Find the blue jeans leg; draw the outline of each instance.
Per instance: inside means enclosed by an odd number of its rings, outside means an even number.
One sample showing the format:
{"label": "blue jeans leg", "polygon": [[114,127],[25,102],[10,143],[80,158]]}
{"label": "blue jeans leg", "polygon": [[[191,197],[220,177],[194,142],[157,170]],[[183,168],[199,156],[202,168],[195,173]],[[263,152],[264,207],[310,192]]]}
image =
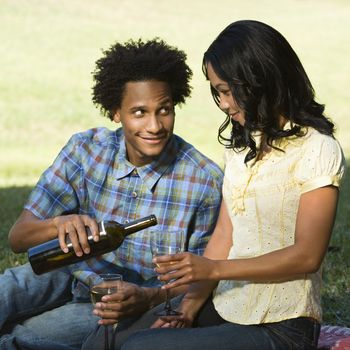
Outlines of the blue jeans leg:
{"label": "blue jeans leg", "polygon": [[0,275],[0,294],[1,298],[0,309],[0,331],[3,331],[3,326],[8,323],[17,322],[18,320],[27,318],[53,308],[64,304],[72,299],[71,288],[73,277],[64,270],[59,270],[39,276],[34,274],[29,264],[26,264],[18,267],[7,269],[4,273]]}
{"label": "blue jeans leg", "polygon": [[26,330],[23,330],[21,339],[11,334],[6,334],[0,338],[0,349],[3,350],[76,350],[76,349],[59,343],[53,342],[29,332],[25,335]]}
{"label": "blue jeans leg", "polygon": [[0,293],[1,297],[0,310],[0,349],[33,349],[37,350],[60,349],[80,349],[83,340],[97,323],[98,318],[92,314],[92,307],[90,303],[80,303],[72,302],[71,288],[73,277],[64,269],[37,276],[33,273],[29,263],[19,267],[6,270],[4,274],[0,275]]}
{"label": "blue jeans leg", "polygon": [[307,350],[316,349],[315,338],[319,326],[311,321],[303,325],[303,318],[300,323],[299,320],[289,320],[277,323],[279,327],[277,332],[269,327],[262,325],[240,325],[232,323],[226,323],[216,326],[197,328],[171,329],[151,329],[139,331],[128,338],[121,348],[123,350],[160,350],[164,349],[171,350],[210,350],[214,349],[227,350],[290,350],[294,349]]}
{"label": "blue jeans leg", "polygon": [[11,335],[15,337],[19,343],[37,345],[33,348],[47,350],[59,345],[64,349],[66,347],[70,349],[80,349],[84,339],[94,328],[97,324],[99,318],[92,314],[92,303],[69,303],[59,307],[30,318],[22,323],[15,326],[11,331]]}

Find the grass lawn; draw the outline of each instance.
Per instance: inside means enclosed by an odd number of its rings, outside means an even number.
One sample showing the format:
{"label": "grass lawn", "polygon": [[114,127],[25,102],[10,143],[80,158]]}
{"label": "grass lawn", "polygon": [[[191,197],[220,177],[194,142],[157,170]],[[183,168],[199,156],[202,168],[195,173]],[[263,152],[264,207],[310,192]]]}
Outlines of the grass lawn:
{"label": "grass lawn", "polygon": [[[216,140],[217,130],[224,117],[214,104],[210,95],[209,87],[201,72],[201,61],[203,53],[211,42],[224,27],[233,21],[247,18],[260,20],[273,26],[285,35],[301,59],[315,89],[318,100],[326,105],[326,112],[337,124],[337,136],[344,149],[346,158],[350,159],[350,120],[348,116],[350,48],[347,44],[350,31],[350,3],[346,0],[281,0],[249,1],[223,0],[219,3],[207,0],[171,0],[167,1],[153,0],[92,0],[88,1],[78,0],[2,0],[0,7],[0,75],[0,267],[0,271],[26,261],[26,256],[11,253],[7,244],[8,231],[19,213],[31,189],[41,173],[52,161],[58,152],[72,134],[94,126],[117,127],[101,116],[91,101],[91,73],[94,69],[94,63],[101,55],[101,49],[107,49],[114,41],[140,37],[147,39],[158,36],[186,51],[189,63],[194,72],[192,97],[177,113],[176,132],[193,144],[210,157],[222,165],[222,148]],[[350,214],[350,181],[348,176],[344,182],[338,213],[330,250],[325,261],[323,297],[326,322],[350,326]]]}

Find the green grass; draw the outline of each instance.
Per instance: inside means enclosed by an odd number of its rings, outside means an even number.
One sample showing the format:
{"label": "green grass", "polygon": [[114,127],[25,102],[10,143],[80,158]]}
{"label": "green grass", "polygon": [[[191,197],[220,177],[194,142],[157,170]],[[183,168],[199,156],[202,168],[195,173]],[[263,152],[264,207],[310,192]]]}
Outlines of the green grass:
{"label": "green grass", "polygon": [[31,190],[31,186],[23,186],[21,187],[14,187],[0,188],[0,216],[1,220],[0,233],[0,272],[4,270],[7,267],[12,266],[16,266],[22,263],[26,262],[26,254],[16,254],[12,253],[8,246],[7,237],[9,231],[12,225],[15,221],[21,211],[22,211],[23,205],[27,198]]}
{"label": "green grass", "polygon": [[[223,117],[214,104],[210,95],[208,85],[201,73],[201,58],[208,45],[225,26],[237,19],[257,19],[272,25],[285,35],[301,59],[314,86],[319,101],[326,104],[326,113],[337,123],[337,136],[343,146],[346,157],[350,159],[350,120],[348,116],[350,47],[347,43],[350,30],[350,3],[346,0],[307,0],[303,1],[289,0],[253,0],[249,1],[223,0],[219,2],[202,0],[138,0],[134,1],[124,0],[59,0],[2,0],[0,7],[0,136],[0,270],[26,261],[26,256],[12,254],[7,245],[7,235],[30,191],[41,173],[52,161],[71,134],[95,126],[116,126],[101,116],[91,102],[91,74],[96,60],[101,54],[101,49],[107,49],[114,41],[141,37],[146,39],[158,36],[186,51],[188,55],[188,61],[194,72],[192,97],[177,113],[176,132],[189,141],[210,157],[222,165],[222,148],[216,141],[217,130]],[[328,253],[324,270],[325,284],[323,295],[326,322],[350,325],[349,221],[350,181],[345,178],[338,214],[331,245],[339,248]]]}
{"label": "green grass", "polygon": [[324,282],[324,286],[322,296],[322,300],[324,308],[324,318],[327,323],[346,325],[350,327],[350,241],[350,224],[349,220],[350,204],[350,169],[348,166],[347,175],[344,179],[338,208],[337,217],[330,244],[330,247],[325,259],[323,272]]}

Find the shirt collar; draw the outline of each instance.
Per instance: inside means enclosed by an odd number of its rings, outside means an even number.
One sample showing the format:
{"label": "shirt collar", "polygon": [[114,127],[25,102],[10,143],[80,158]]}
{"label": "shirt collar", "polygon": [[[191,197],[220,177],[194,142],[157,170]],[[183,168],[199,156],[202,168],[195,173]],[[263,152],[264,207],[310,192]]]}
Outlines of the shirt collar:
{"label": "shirt collar", "polygon": [[178,147],[178,143],[177,138],[174,134],[170,139],[160,155],[151,163],[141,167],[137,167],[129,162],[127,158],[125,139],[124,135],[122,135],[118,154],[118,168],[116,172],[117,181],[127,176],[131,175],[132,172],[136,172],[141,179],[146,188],[147,188],[151,191],[160,178],[174,161],[177,155]]}
{"label": "shirt collar", "polygon": [[[294,135],[289,137],[285,137],[274,141],[273,143],[278,149],[272,148],[270,152],[265,155],[263,159],[258,162],[264,161],[272,157],[283,157],[286,150],[288,146],[299,146],[303,143],[303,139],[298,136]],[[262,138],[262,133],[259,131],[254,131],[252,135],[256,144],[257,150],[259,149],[261,144]],[[283,130],[290,130],[293,126],[291,122],[287,121],[285,125],[283,126]],[[250,160],[247,164],[250,167],[254,166],[257,162],[255,158]],[[303,132],[307,133],[307,127],[302,127]],[[249,150],[248,149],[244,152],[247,154]],[[293,124],[296,125],[298,124]]]}

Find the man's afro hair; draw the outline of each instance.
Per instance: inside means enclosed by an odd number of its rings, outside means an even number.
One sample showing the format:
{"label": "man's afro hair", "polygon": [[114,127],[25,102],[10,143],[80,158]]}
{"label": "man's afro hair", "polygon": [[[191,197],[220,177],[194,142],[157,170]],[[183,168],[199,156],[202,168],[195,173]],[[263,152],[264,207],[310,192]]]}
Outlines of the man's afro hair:
{"label": "man's afro hair", "polygon": [[168,83],[171,90],[174,105],[181,104],[185,102],[186,97],[190,97],[191,89],[189,82],[192,76],[192,71],[186,63],[186,54],[180,50],[167,44],[162,40],[156,38],[145,42],[140,39],[136,41],[130,40],[124,43],[116,43],[107,50],[103,51],[104,56],[97,61],[95,71],[92,73],[94,82],[92,99],[94,104],[98,106],[103,114],[113,120],[113,116],[117,108],[120,108],[126,83],[129,82],[154,80],[161,81]]}

